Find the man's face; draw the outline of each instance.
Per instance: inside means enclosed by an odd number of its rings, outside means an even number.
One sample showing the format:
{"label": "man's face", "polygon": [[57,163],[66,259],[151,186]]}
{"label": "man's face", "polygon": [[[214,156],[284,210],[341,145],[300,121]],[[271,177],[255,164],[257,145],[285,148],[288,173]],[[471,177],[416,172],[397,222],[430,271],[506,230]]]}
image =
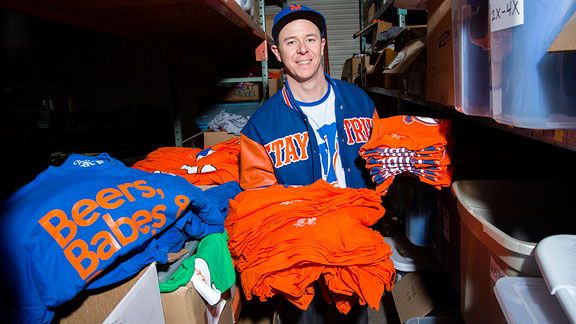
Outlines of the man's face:
{"label": "man's face", "polygon": [[313,23],[307,20],[299,19],[291,22],[284,27],[280,32],[278,36],[278,44],[271,47],[271,48],[278,60],[284,64],[285,70],[288,75],[300,82],[304,82],[311,79],[319,74],[323,75],[323,70],[321,66],[322,52],[323,54],[325,43],[325,39],[321,37],[319,28]]}

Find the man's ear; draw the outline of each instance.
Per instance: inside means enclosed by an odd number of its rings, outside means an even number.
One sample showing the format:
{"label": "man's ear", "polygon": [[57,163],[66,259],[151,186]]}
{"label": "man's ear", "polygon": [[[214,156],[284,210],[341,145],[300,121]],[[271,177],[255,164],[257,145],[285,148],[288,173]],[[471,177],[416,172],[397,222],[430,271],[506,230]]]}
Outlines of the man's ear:
{"label": "man's ear", "polygon": [[274,54],[279,62],[282,62],[281,55],[280,57],[280,52],[278,46],[275,44],[271,46],[271,49]]}

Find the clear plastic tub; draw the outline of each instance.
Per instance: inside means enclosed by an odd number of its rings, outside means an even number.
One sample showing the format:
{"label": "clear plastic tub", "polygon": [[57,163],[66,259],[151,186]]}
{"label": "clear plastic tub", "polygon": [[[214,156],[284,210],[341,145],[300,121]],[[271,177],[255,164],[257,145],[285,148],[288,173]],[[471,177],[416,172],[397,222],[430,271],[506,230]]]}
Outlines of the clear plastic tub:
{"label": "clear plastic tub", "polygon": [[503,277],[498,280],[494,288],[495,293],[506,319],[509,324],[568,324],[569,322],[558,302],[549,292],[545,282],[542,278],[516,277]]}
{"label": "clear plastic tub", "polygon": [[489,10],[489,0],[452,0],[452,24],[453,36],[454,86],[455,106],[457,110],[465,114],[479,116],[491,117],[490,86],[490,51],[488,14]]}
{"label": "clear plastic tub", "polygon": [[576,233],[575,211],[572,205],[574,184],[569,182],[539,181],[470,180],[453,182],[452,189],[457,199],[457,206],[460,217],[461,263],[461,311],[466,323],[507,323],[492,289],[498,279],[505,276],[540,277],[541,275],[533,252],[538,241],[548,236],[561,233]]}
{"label": "clear plastic tub", "polygon": [[576,128],[576,51],[552,53],[546,52],[576,10],[576,0],[528,0],[524,2],[524,24],[491,32],[491,79],[492,115],[497,122],[518,127],[540,129]]}
{"label": "clear plastic tub", "polygon": [[407,324],[462,324],[464,323],[461,318],[452,316],[426,316],[424,317],[414,317],[409,319],[404,323]]}

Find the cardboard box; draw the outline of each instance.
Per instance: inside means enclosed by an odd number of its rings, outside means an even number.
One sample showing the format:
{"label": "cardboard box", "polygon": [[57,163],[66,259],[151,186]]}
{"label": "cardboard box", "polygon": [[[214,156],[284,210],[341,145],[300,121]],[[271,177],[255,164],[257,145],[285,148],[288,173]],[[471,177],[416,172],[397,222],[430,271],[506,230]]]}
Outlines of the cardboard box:
{"label": "cardboard box", "polygon": [[401,88],[401,80],[400,75],[396,74],[382,74],[383,76],[383,86],[385,89],[400,90]]}
{"label": "cardboard box", "polygon": [[220,101],[229,102],[257,101],[261,100],[262,96],[261,84],[254,83],[248,82],[244,82],[246,83],[228,84],[222,85],[218,87],[218,98]]}
{"label": "cardboard box", "polygon": [[[155,263],[142,270],[133,278],[112,288],[89,291],[84,291],[78,295],[75,299],[59,308],[56,313],[56,322],[63,324],[88,323],[102,323],[128,294],[131,290],[138,283],[145,286],[155,285],[158,290],[157,277],[153,284],[151,281],[156,273]],[[131,298],[142,301],[142,303],[147,305],[146,300],[148,296],[141,295],[141,293],[136,292],[131,294]],[[161,305],[155,305],[152,303],[152,309],[162,312]],[[151,296],[151,302],[155,298]],[[152,287],[151,291],[155,291]]]}
{"label": "cardboard box", "polygon": [[110,314],[102,323],[106,324],[126,323],[159,324],[164,323],[164,318],[156,268],[154,263],[146,269],[142,276],[122,299]]}
{"label": "cardboard box", "polygon": [[361,85],[365,86],[382,87],[390,89],[392,88],[397,89],[392,85],[399,84],[397,78],[398,77],[391,77],[383,74],[385,67],[393,61],[398,53],[390,48],[386,48],[379,53],[371,55],[368,63],[366,69],[361,71]]}
{"label": "cardboard box", "polygon": [[454,92],[454,71],[453,48],[452,23],[451,14],[451,0],[429,0],[427,44],[427,53],[426,100],[444,105],[453,107],[455,105]]}
{"label": "cardboard box", "polygon": [[405,73],[401,74],[400,79],[400,90],[404,93],[408,94],[413,97],[417,98],[424,99],[426,95],[427,83],[427,74],[426,63],[427,65],[426,54],[427,54],[425,50],[423,50],[410,65]]}
{"label": "cardboard box", "polygon": [[269,77],[268,90],[268,96],[270,97],[276,93],[276,92],[281,90],[284,84],[283,79],[282,70],[280,69],[269,69],[268,72]]}
{"label": "cardboard box", "polygon": [[406,73],[414,61],[417,59],[421,52],[425,50],[426,45],[426,41],[425,36],[417,39],[410,41],[402,50],[397,56],[392,63],[388,65],[384,72],[388,74],[401,74]]}
{"label": "cardboard box", "polygon": [[372,38],[372,45],[373,43],[372,50],[373,52],[377,50],[375,45],[377,41],[378,37],[378,35],[382,32],[384,32],[389,29],[393,26],[393,24],[385,21],[379,20],[378,20],[373,31]]}
{"label": "cardboard box", "polygon": [[[187,285],[179,288],[175,291],[162,294],[162,303],[164,311],[164,316],[166,324],[179,324],[181,323],[196,324],[194,323],[203,324],[207,323],[207,313],[208,307],[206,303],[193,286],[190,281]],[[234,294],[227,297],[226,302],[218,323],[225,324],[235,323],[238,320],[234,316],[233,306],[234,302],[234,296],[240,293],[234,286],[231,290]]]}
{"label": "cardboard box", "polygon": [[408,273],[397,283],[395,285],[392,291],[395,306],[401,323],[405,323],[409,318],[416,317],[425,316],[433,310],[434,306],[432,297],[428,291],[421,275],[416,272]]}
{"label": "cardboard box", "polygon": [[239,138],[239,136],[234,134],[223,131],[212,131],[207,131],[201,132],[192,136],[185,141],[186,147],[201,148],[205,148],[224,142],[233,138]]}
{"label": "cardboard box", "polygon": [[366,70],[369,66],[370,56],[364,54],[348,58],[345,62],[342,73],[341,79],[350,83],[359,85],[363,85],[361,78],[362,75],[366,75]]}
{"label": "cardboard box", "polygon": [[421,55],[425,50],[425,36],[417,39],[410,41],[387,67],[383,72],[384,76],[384,88],[391,89],[401,90],[417,96],[423,96],[425,85],[425,68],[422,67],[422,60],[424,60]]}
{"label": "cardboard box", "polygon": [[566,24],[560,33],[550,47],[549,46],[548,52],[552,52],[575,51],[576,49],[576,12]]}
{"label": "cardboard box", "polygon": [[[272,30],[274,19],[275,14],[266,14],[265,20],[266,22],[265,30],[266,28],[266,34],[270,36],[271,39],[272,37]],[[269,44],[270,47],[273,44]]]}
{"label": "cardboard box", "polygon": [[239,136],[237,135],[225,132],[203,132],[203,146],[204,148],[212,146],[216,144],[224,142],[229,140],[233,138],[239,138]]}
{"label": "cardboard box", "polygon": [[377,12],[376,8],[376,4],[375,1],[372,1],[372,2],[368,8],[365,12],[363,17],[364,25],[366,25],[370,24],[375,17]]}

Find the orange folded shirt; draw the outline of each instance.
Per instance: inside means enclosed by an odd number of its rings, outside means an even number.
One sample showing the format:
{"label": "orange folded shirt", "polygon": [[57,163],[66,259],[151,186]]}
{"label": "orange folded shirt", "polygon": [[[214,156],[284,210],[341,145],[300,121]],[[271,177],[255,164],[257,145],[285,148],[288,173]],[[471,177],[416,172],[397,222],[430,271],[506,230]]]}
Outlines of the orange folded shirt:
{"label": "orange folded shirt", "polygon": [[178,147],[165,147],[157,149],[146,156],[146,159],[136,162],[132,167],[150,172],[159,172],[175,174],[183,177],[191,183],[197,185],[216,185],[231,181],[239,181],[239,151],[240,153],[239,139],[234,138],[205,149]]}
{"label": "orange folded shirt", "polygon": [[379,233],[369,228],[384,214],[380,196],[372,190],[364,189],[337,188],[320,180],[311,185],[298,187],[286,187],[279,185],[242,192],[230,203],[230,211],[224,223],[229,236],[229,246],[235,267],[239,271],[243,289],[248,300],[257,295],[262,301],[280,293],[301,309],[307,308],[315,293],[311,284],[319,279],[330,293],[329,301],[335,302],[341,312],[346,313],[357,301],[377,309],[384,289],[390,290],[395,271],[390,258],[391,250]]}
{"label": "orange folded shirt", "polygon": [[452,169],[450,165],[449,142],[449,137],[452,121],[422,117],[401,115],[374,120],[374,126],[371,137],[368,142],[361,147],[359,153],[366,162],[366,166],[370,171],[373,182],[377,185],[376,190],[380,195],[385,195],[395,176],[407,172],[417,175],[422,182],[430,184],[439,189],[451,185]]}

